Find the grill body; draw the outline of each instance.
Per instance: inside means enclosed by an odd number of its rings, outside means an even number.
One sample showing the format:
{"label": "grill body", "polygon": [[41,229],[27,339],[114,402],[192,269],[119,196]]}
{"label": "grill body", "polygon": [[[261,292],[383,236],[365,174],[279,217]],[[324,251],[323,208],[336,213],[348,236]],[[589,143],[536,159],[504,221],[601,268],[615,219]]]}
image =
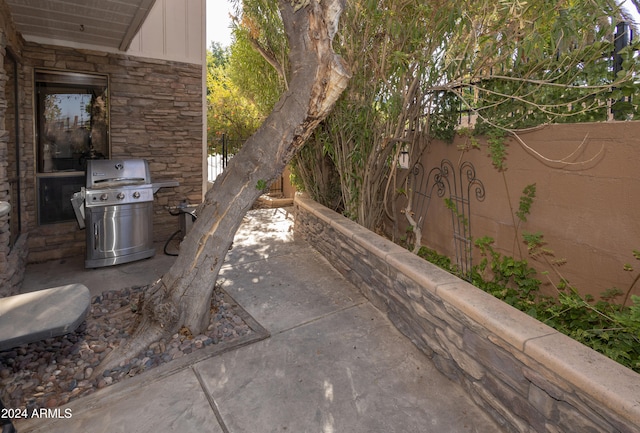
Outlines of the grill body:
{"label": "grill body", "polygon": [[87,166],[87,174],[84,203],[86,232],[86,253],[85,268],[94,268],[119,264],[148,258],[155,255],[153,244],[153,186],[151,182],[147,160],[89,160]]}

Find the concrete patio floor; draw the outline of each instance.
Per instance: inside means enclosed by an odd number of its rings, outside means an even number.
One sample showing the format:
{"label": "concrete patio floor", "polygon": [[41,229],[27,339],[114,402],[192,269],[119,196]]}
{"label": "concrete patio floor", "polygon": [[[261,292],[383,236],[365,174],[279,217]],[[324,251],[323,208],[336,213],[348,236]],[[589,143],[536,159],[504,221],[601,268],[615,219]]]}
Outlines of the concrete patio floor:
{"label": "concrete patio floor", "polygon": [[[16,423],[19,432],[218,432],[227,433],[296,432],[348,433],[435,432],[499,432],[504,430],[475,405],[462,388],[438,372],[431,362],[321,256],[308,245],[293,239],[291,214],[282,209],[251,210],[237,235],[218,278],[226,292],[269,332],[270,336],[254,343],[219,353],[212,346],[208,355],[194,353],[69,403],[61,411],[70,417],[25,420]],[[53,264],[41,264],[28,267],[24,287],[28,291],[76,281],[88,286],[93,292],[148,283],[159,277],[174,259],[160,254],[156,257],[136,263],[95,270],[84,270],[82,260]]]}

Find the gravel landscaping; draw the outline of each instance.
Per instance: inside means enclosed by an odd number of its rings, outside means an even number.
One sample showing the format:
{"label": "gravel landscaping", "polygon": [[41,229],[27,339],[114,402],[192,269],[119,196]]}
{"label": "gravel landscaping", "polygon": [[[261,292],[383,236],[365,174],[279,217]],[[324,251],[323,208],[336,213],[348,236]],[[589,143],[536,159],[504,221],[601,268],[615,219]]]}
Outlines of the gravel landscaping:
{"label": "gravel landscaping", "polygon": [[92,299],[90,311],[85,322],[74,333],[25,345],[0,353],[0,398],[7,408],[25,410],[30,413],[37,408],[55,408],[75,399],[191,353],[205,347],[238,339],[254,332],[241,316],[243,311],[222,289],[216,288],[211,305],[211,321],[206,333],[198,336],[177,334],[153,344],[136,358],[112,370],[106,371],[98,378],[90,379],[95,368],[106,355],[129,338],[129,332],[135,321],[138,296],[144,291],[142,286],[106,292]]}

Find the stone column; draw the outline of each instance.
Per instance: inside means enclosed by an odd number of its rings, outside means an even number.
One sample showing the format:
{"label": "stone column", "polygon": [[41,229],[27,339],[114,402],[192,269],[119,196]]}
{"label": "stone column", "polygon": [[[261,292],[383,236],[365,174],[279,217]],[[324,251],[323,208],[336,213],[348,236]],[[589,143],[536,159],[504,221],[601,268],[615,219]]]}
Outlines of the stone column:
{"label": "stone column", "polygon": [[[6,36],[3,30],[0,28],[0,202],[10,202],[9,182],[7,172],[7,166],[8,152],[7,147],[9,139],[9,135],[6,123],[6,116],[7,102],[5,92],[7,77],[4,67],[4,63],[6,54]],[[0,297],[16,293],[16,290],[12,283],[13,275],[16,271],[10,264],[10,223],[9,225],[10,212],[0,212]]]}

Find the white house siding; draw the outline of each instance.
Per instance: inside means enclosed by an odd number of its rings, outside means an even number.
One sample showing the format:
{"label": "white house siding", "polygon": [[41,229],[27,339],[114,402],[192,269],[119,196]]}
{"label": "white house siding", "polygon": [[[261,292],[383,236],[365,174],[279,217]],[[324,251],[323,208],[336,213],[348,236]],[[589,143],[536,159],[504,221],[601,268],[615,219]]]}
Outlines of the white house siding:
{"label": "white house siding", "polygon": [[206,59],[205,52],[206,48],[205,41],[205,0],[156,0],[155,4],[138,34],[134,38],[127,53],[136,56],[198,64],[204,64]]}

